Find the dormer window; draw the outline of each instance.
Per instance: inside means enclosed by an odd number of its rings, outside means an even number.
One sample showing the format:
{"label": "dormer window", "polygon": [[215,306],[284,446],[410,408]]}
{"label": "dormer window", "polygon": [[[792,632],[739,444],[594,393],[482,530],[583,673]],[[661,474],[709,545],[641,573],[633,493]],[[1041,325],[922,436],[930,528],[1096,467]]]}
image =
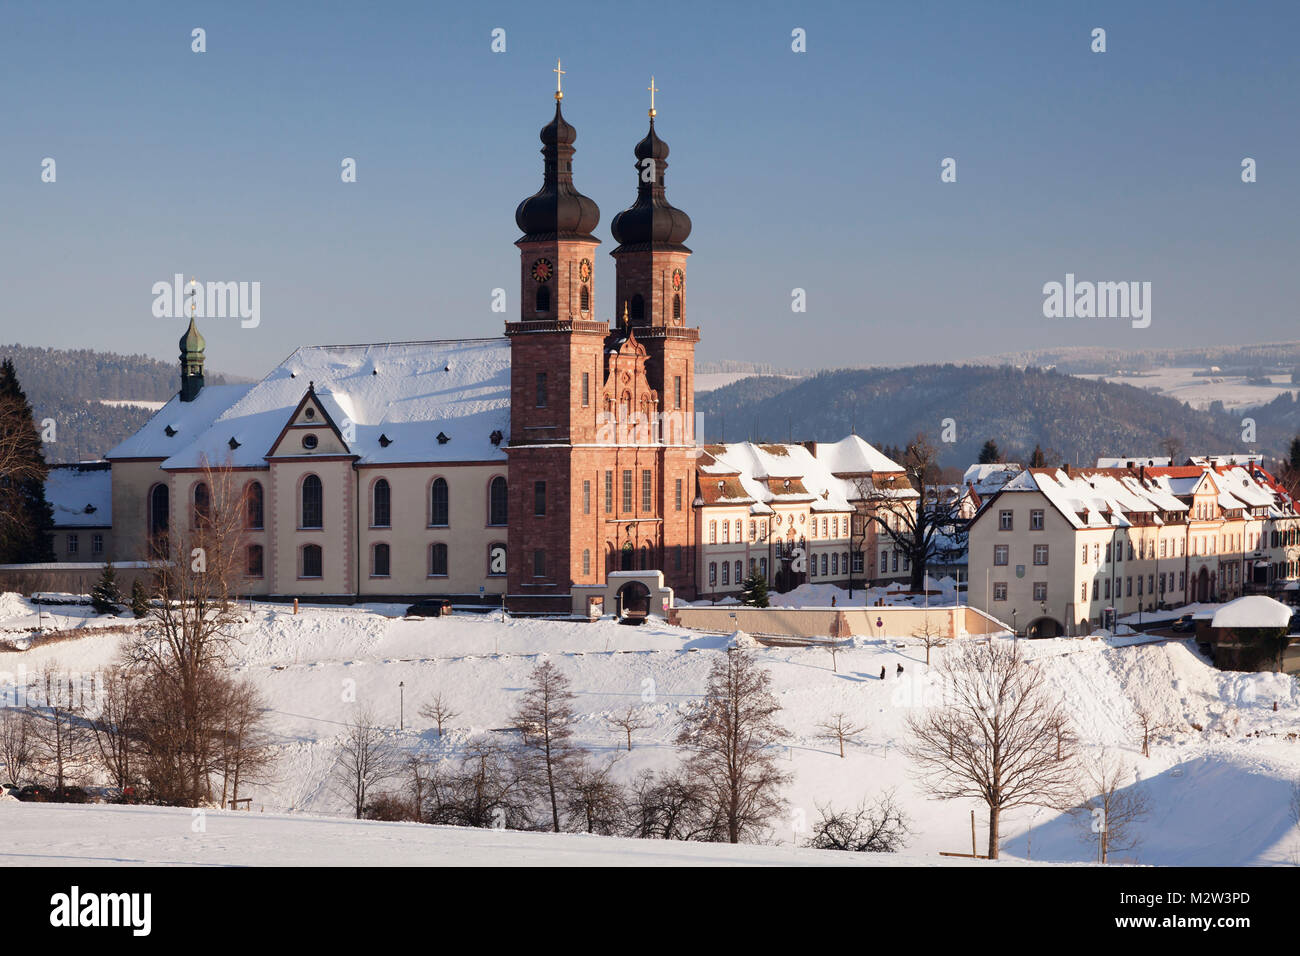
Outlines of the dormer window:
{"label": "dormer window", "polygon": [[387,437],[386,434],[381,434],[378,441],[381,447],[385,448],[389,446],[393,441]]}
{"label": "dormer window", "polygon": [[167,437],[174,437],[177,433],[176,429],[170,425],[165,427],[164,431]]}
{"label": "dormer window", "polygon": [[437,435],[437,440],[440,445],[448,443],[450,440],[449,436],[442,432]]}

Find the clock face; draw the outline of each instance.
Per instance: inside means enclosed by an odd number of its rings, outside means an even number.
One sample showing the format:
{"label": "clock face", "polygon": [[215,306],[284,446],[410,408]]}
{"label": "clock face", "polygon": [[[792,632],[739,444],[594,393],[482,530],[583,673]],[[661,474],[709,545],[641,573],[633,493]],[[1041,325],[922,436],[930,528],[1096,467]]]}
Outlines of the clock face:
{"label": "clock face", "polygon": [[684,285],[684,272],[680,269],[676,269],[672,274],[672,283],[674,290],[680,291]]}
{"label": "clock face", "polygon": [[533,280],[539,283],[545,283],[553,276],[553,266],[549,259],[544,258],[540,258],[533,263],[531,273]]}
{"label": "clock face", "polygon": [[590,260],[583,258],[579,265],[579,280],[585,283],[590,281],[592,274],[592,264]]}

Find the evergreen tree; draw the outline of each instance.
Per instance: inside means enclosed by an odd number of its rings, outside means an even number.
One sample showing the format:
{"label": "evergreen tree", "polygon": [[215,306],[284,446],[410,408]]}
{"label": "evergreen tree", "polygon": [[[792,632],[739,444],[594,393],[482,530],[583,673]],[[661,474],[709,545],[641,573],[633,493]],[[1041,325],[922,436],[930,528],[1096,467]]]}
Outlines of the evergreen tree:
{"label": "evergreen tree", "polygon": [[1037,468],[1046,467],[1046,457],[1040,446],[1036,444],[1031,455],[1030,463],[1030,467]]}
{"label": "evergreen tree", "polygon": [[115,569],[110,561],[105,566],[100,578],[91,591],[91,599],[93,608],[99,613],[103,614],[116,612],[124,602],[117,583]]}
{"label": "evergreen tree", "polygon": [[1300,470],[1300,435],[1296,435],[1290,443],[1289,452],[1289,459],[1291,468]]}
{"label": "evergreen tree", "polygon": [[54,561],[52,530],[54,512],[45,497],[45,482],[48,472],[39,435],[34,423],[31,406],[17,378],[12,361],[7,358],[0,365],[0,563],[22,563]]}
{"label": "evergreen tree", "polygon": [[1001,454],[999,449],[994,440],[990,439],[983,444],[978,459],[979,464],[996,463],[1000,460]]}
{"label": "evergreen tree", "polygon": [[138,619],[145,617],[148,613],[150,608],[148,592],[141,577],[137,577],[132,584],[130,606],[133,616]]}
{"label": "evergreen tree", "polygon": [[761,608],[769,607],[769,602],[767,584],[765,578],[755,571],[744,580],[741,592],[741,599],[743,604]]}

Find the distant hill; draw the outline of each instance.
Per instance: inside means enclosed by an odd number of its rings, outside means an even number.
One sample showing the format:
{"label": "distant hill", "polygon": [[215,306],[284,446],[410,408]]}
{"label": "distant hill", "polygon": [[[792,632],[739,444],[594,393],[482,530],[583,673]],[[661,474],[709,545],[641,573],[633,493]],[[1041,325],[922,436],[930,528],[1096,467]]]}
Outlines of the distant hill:
{"label": "distant hill", "polygon": [[[57,441],[44,445],[47,463],[65,463],[102,457],[111,448],[139,428],[151,414],[150,408],[102,405],[101,400],[134,400],[159,403],[172,397],[179,388],[179,366],[174,363],[165,363],[144,355],[126,355],[88,350],[65,350],[17,345],[0,346],[0,358],[11,357],[20,381],[31,402],[37,422],[50,417],[57,425]],[[212,373],[205,376],[208,384],[222,384],[239,380]]]}
{"label": "distant hill", "polygon": [[1132,386],[1092,381],[1041,369],[985,366],[930,365],[893,369],[859,369],[824,372],[799,381],[767,376],[748,378],[697,397],[696,410],[702,413],[705,440],[837,440],[853,430],[877,446],[902,446],[920,430],[938,440],[944,418],[956,420],[956,443],[941,446],[943,465],[960,467],[977,460],[982,444],[991,437],[1009,457],[1026,457],[1036,444],[1049,453],[1050,463],[1093,463],[1099,455],[1159,455],[1166,436],[1177,436],[1186,454],[1260,451],[1270,456],[1281,454],[1300,420],[1300,407],[1288,398],[1252,411],[1258,423],[1257,445],[1242,443],[1241,415],[1192,409],[1183,403]]}

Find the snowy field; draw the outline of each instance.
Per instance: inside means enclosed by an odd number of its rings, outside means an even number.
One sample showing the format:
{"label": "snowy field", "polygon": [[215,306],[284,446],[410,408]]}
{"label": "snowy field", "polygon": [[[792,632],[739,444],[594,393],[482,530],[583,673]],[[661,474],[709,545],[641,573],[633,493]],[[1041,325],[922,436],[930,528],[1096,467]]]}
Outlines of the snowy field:
{"label": "snowy field", "polygon": [[[548,657],[568,676],[577,695],[577,739],[599,759],[618,758],[616,774],[627,781],[642,769],[673,767],[681,757],[673,745],[679,711],[702,694],[709,668],[729,639],[654,623],[641,626],[499,619],[499,615],[404,620],[398,606],[335,608],[256,604],[248,611],[234,665],[266,695],[278,753],[275,781],[250,790],[254,813],[208,812],[206,835],[190,834],[188,811],[5,803],[0,809],[14,862],[80,861],[215,862],[329,862],[477,862],[504,861],[634,863],[940,863],[939,850],[969,852],[972,808],[981,845],[985,839],[986,813],[972,801],[933,801],[915,784],[904,753],[907,717],[931,701],[922,647],[909,639],[856,641],[838,654],[838,673],[825,649],[761,648],[754,651],[771,674],[791,740],[780,756],[795,779],[785,792],[791,809],[772,831],[770,848],[678,847],[578,836],[469,833],[452,829],[345,821],[349,802],[330,779],[341,732],[362,706],[370,706],[398,746],[434,758],[453,756],[474,734],[504,732],[534,665]],[[1152,808],[1138,849],[1118,856],[1132,862],[1174,865],[1282,864],[1300,854],[1300,840],[1287,815],[1292,785],[1300,776],[1300,688],[1289,676],[1220,673],[1203,661],[1190,640],[1122,647],[1089,638],[1021,642],[1068,704],[1085,744],[1122,750],[1147,789]],[[891,788],[895,791],[914,828],[905,854],[863,861],[796,849],[823,804],[846,808]],[[1008,860],[1087,862],[1093,853],[1071,815],[1021,809],[1003,817],[1003,855]],[[113,661],[123,635],[88,630],[85,637],[0,656],[0,671],[37,670],[48,660],[69,671],[90,672]],[[868,727],[843,759],[819,734],[817,724],[839,710]],[[1144,697],[1171,728],[1142,758],[1134,725],[1134,696]],[[638,702],[653,725],[636,735],[629,754],[605,717]],[[417,710],[439,692],[459,711],[442,740]]]}
{"label": "snowy field", "polygon": [[1082,374],[1077,377],[1129,385],[1146,390],[1152,390],[1198,409],[1206,409],[1215,401],[1221,401],[1227,409],[1243,408],[1267,404],[1282,393],[1294,393],[1296,389],[1288,375],[1269,375],[1270,385],[1251,384],[1244,375],[1196,375],[1203,367],[1193,367],[1164,367],[1137,375],[1114,375]]}

